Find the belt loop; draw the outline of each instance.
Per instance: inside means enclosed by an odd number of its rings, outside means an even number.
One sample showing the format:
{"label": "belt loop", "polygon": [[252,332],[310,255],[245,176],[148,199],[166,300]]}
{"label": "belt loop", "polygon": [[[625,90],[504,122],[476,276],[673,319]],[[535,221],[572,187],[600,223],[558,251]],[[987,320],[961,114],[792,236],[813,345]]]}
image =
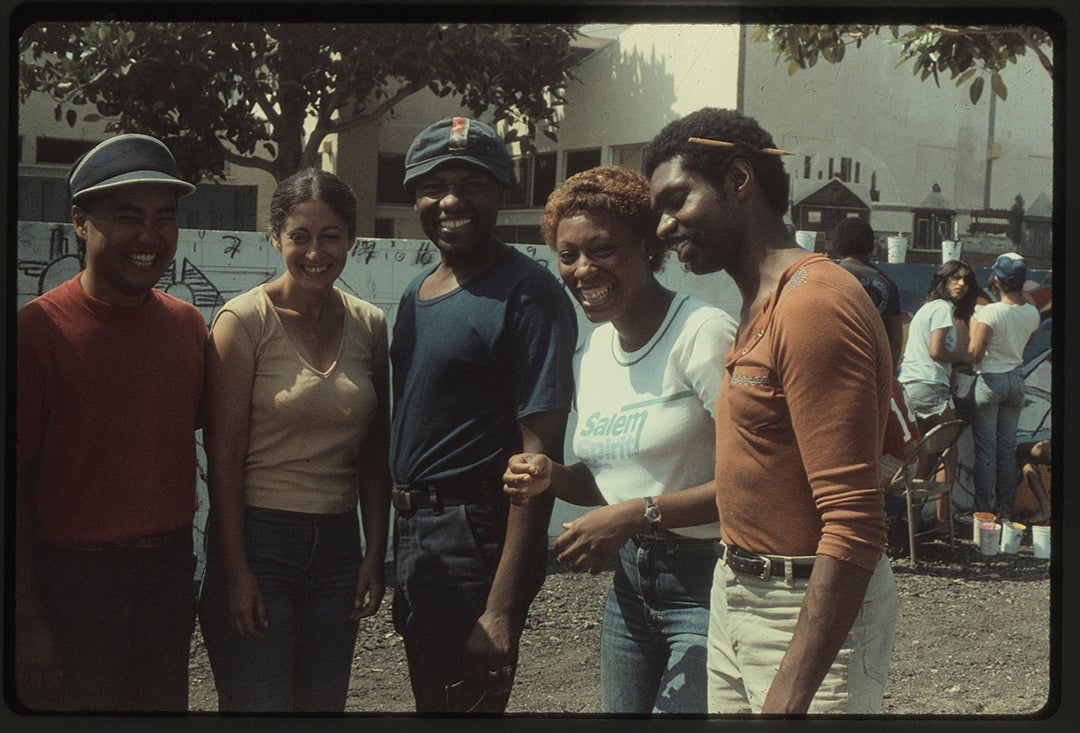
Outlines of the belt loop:
{"label": "belt loop", "polygon": [[793,585],[794,575],[793,576],[794,565],[794,561],[789,558],[784,560],[785,580],[786,584]]}
{"label": "belt loop", "polygon": [[441,514],[442,510],[442,504],[436,486],[430,484],[428,488],[430,504],[434,514]]}
{"label": "belt loop", "polygon": [[721,542],[720,547],[722,548],[721,561],[724,565],[728,565],[728,558],[729,546],[725,543]]}

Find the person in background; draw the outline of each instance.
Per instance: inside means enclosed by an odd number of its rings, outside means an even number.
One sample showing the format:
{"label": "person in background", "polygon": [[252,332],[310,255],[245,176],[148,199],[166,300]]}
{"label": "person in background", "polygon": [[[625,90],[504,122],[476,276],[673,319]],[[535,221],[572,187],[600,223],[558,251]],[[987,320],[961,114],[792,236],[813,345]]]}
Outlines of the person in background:
{"label": "person in background", "polygon": [[719,534],[713,477],[715,444],[714,413],[725,355],[733,340],[736,323],[722,310],[666,288],[655,277],[667,253],[656,236],[657,219],[650,206],[649,183],[640,173],[619,167],[599,167],[573,175],[549,197],[541,226],[546,240],[556,252],[560,276],[590,322],[598,323],[575,358],[577,424],[573,431],[573,449],[578,462],[566,466],[538,453],[518,453],[510,459],[504,481],[513,502],[549,490],[571,504],[598,507],[563,525],[565,531],[554,543],[560,559],[578,571],[601,572],[617,556],[613,585],[605,602],[600,647],[601,712],[614,714],[707,713],[705,664],[710,592]]}
{"label": "person in background", "polygon": [[554,497],[543,497],[524,506],[512,506],[502,490],[502,476],[510,455],[524,451],[560,458],[573,391],[572,360],[578,329],[571,302],[556,279],[544,267],[497,238],[496,222],[512,172],[506,145],[492,128],[477,120],[453,116],[428,125],[413,141],[406,153],[404,187],[412,197],[423,231],[439,250],[440,262],[418,274],[403,292],[395,322],[392,347],[394,406],[391,447],[394,484],[396,581],[392,609],[395,628],[403,638],[417,713],[503,713],[516,675],[519,640],[530,604],[543,582],[547,558],[547,531]]}
{"label": "person in background", "polygon": [[858,217],[850,217],[843,220],[834,231],[832,246],[834,254],[839,258],[838,264],[857,278],[873,302],[884,323],[890,346],[894,373],[899,368],[903,338],[903,325],[899,291],[893,280],[871,263],[870,258],[875,248],[874,231],[866,221]]}
{"label": "person in background", "polygon": [[1014,502],[1014,514],[1017,519],[1030,525],[1045,524],[1051,520],[1051,441],[1047,439],[1036,441],[1030,441],[1019,444],[1016,450],[1016,462],[1020,469],[1021,475]]}
{"label": "person in background", "polygon": [[86,268],[70,280],[29,302],[17,313],[17,344],[15,693],[22,707],[45,711],[187,711],[188,664],[195,617],[193,529],[197,469],[195,435],[202,388],[206,322],[198,309],[154,288],[174,259],[178,243],[177,200],[196,188],[182,179],[170,150],[154,137],[128,133],[104,140],[75,162],[68,176],[72,222]]}
{"label": "person in background", "polygon": [[1025,260],[1019,254],[1008,253],[998,256],[993,267],[988,288],[999,300],[975,309],[969,349],[976,366],[977,377],[974,388],[975,406],[972,424],[974,443],[974,510],[995,512],[1001,522],[1011,518],[1016,487],[1016,433],[1025,393],[1022,371],[1024,349],[1038,331],[1040,323],[1039,310],[1022,297],[1027,271]]}
{"label": "person in background", "polygon": [[805,252],[785,227],[790,179],[772,137],[753,119],[733,110],[704,108],[668,124],[647,146],[643,170],[651,179],[651,200],[660,217],[658,234],[696,275],[726,270],[743,297],[737,339],[725,359],[724,381],[716,407],[716,501],[721,522],[722,560],[716,566],[712,590],[707,670],[710,713],[880,713],[898,613],[897,587],[885,553],[887,531],[880,468],[893,367],[884,325],[860,284],[823,255]]}
{"label": "person in background", "polygon": [[[207,564],[200,606],[200,619],[219,697],[219,710],[226,712],[339,712],[344,711],[359,620],[376,612],[384,595],[390,484],[388,464],[389,400],[388,336],[385,315],[378,307],[335,288],[356,236],[356,197],[345,183],[332,174],[311,167],[281,181],[271,199],[270,236],[285,265],[280,277],[229,300],[214,319],[207,351],[207,421],[205,432],[210,503]],[[367,552],[361,544],[359,506]]]}
{"label": "person in background", "polygon": [[953,365],[971,366],[975,363],[970,351],[956,348],[957,329],[956,321],[968,322],[974,311],[975,301],[980,290],[971,267],[960,260],[952,260],[941,265],[934,273],[928,287],[925,304],[919,308],[909,324],[907,340],[897,376],[904,386],[909,405],[915,410],[921,429],[924,433],[938,423],[953,419],[955,415],[951,391]]}

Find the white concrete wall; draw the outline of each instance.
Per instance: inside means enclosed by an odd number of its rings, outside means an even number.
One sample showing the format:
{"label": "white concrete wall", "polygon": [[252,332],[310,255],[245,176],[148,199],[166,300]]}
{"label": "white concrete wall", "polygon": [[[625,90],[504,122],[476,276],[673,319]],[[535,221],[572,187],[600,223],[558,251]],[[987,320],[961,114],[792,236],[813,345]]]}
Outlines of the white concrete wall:
{"label": "white concrete wall", "polygon": [[[947,73],[941,77],[941,86],[913,75],[911,63],[897,68],[899,48],[884,41],[888,33],[866,40],[860,50],[850,46],[842,63],[833,65],[821,60],[813,67],[789,75],[785,63],[778,64],[769,44],[747,42],[745,112],[759,120],[772,134],[780,147],[800,154],[788,161],[789,171],[801,171],[802,155],[812,155],[817,169],[831,157],[847,156],[861,162],[862,183],[867,183],[875,171],[882,202],[917,206],[938,182],[944,196],[959,212],[983,207],[991,91],[988,83],[978,104],[971,105],[966,86],[958,89]],[[990,207],[1009,209],[1017,192],[1030,202],[1044,191],[1053,199],[1053,81],[1030,53],[1001,73],[1009,89],[1008,100],[994,103],[994,140],[1000,144],[1001,156],[993,165]]]}

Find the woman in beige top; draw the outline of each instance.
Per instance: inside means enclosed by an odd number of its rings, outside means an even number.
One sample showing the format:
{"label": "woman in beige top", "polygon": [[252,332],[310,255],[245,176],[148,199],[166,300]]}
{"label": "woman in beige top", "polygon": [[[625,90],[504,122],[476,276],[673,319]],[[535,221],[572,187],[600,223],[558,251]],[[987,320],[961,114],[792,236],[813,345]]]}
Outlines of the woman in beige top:
{"label": "woman in beige top", "polygon": [[[348,186],[334,175],[311,168],[280,182],[271,203],[271,242],[282,255],[284,271],[278,278],[229,300],[214,320],[207,348],[205,448],[207,453],[210,518],[206,575],[200,602],[200,617],[222,711],[344,711],[358,620],[376,612],[383,596],[389,508],[388,432],[389,418],[388,335],[383,311],[334,287],[355,240],[356,198]],[[362,552],[357,501],[363,522],[366,553]]]}

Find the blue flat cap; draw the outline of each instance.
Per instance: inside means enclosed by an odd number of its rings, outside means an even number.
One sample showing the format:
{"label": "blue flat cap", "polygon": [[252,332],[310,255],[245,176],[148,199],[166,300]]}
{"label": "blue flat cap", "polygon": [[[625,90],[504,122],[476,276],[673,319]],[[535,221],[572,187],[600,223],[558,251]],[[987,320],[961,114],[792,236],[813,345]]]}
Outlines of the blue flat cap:
{"label": "blue flat cap", "polygon": [[194,185],[182,179],[174,157],[164,143],[153,137],[140,134],[122,134],[99,143],[75,162],[68,176],[69,188],[72,202],[76,203],[88,194],[123,186],[142,183],[166,184],[175,187],[181,197],[196,190]]}

